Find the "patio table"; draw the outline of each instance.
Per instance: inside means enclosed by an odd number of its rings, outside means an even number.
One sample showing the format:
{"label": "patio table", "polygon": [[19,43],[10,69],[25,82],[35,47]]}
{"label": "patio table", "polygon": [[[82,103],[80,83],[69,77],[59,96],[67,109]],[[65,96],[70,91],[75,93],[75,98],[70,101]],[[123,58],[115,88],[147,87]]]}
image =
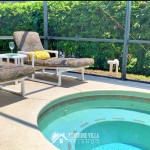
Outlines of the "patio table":
{"label": "patio table", "polygon": [[7,60],[7,66],[9,66],[10,59],[14,59],[14,62],[15,66],[21,66],[19,65],[23,66],[24,64],[24,58],[28,57],[27,56],[27,55],[16,53],[8,53],[4,54],[0,54],[0,65],[2,65],[2,61],[5,57]]}

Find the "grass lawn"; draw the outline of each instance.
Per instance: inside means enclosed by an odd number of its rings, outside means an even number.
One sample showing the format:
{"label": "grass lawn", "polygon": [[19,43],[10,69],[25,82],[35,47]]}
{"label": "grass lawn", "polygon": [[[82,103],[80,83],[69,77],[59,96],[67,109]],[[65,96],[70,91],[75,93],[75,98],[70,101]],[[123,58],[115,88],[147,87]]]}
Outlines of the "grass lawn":
{"label": "grass lawn", "polygon": [[[137,75],[133,74],[128,74],[126,75],[127,79],[131,79],[135,80],[142,81],[150,82],[150,76]],[[85,73],[99,75],[105,76],[109,76],[109,71],[96,70],[90,69],[85,69]],[[112,74],[112,77],[116,77],[116,73],[114,71]],[[118,76],[118,78],[121,78],[121,74],[119,71]]]}

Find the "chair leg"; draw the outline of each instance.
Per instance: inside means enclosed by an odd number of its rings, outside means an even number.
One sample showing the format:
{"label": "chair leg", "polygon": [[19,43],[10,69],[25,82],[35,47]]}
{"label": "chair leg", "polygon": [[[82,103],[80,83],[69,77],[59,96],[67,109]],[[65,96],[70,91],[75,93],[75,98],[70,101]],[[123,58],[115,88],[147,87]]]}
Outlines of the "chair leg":
{"label": "chair leg", "polygon": [[[61,86],[62,82],[62,73],[64,72],[71,71],[77,69],[81,69],[81,76],[80,80],[84,81],[85,80],[84,75],[84,69],[86,68],[82,67],[84,68],[74,68],[76,69],[68,68],[70,69],[66,68],[62,67],[63,68],[59,67],[57,68],[56,69],[56,74],[58,77],[58,82],[55,83],[55,82],[44,81],[39,79],[35,79],[34,73],[33,75],[32,73],[32,78],[28,78],[28,80],[32,80],[33,81],[42,83],[55,85],[60,86]],[[44,69],[43,68],[42,72],[48,74],[52,74],[48,72],[47,71],[46,73]],[[68,76],[64,75],[64,76],[68,77],[72,77],[70,76]]]}
{"label": "chair leg", "polygon": [[57,69],[58,79],[58,86],[61,86],[61,80],[62,74],[61,69]]}
{"label": "chair leg", "polygon": [[[21,91],[14,90],[6,87],[0,86],[0,89],[7,91],[11,93],[17,94],[18,95],[25,96],[25,78],[22,78],[21,81]],[[11,82],[13,82],[12,80]],[[9,80],[9,82],[10,82],[10,81]]]}
{"label": "chair leg", "polygon": [[35,74],[32,74],[32,79],[35,79]]}
{"label": "chair leg", "polygon": [[15,82],[15,84],[16,86],[19,82],[17,79]]}
{"label": "chair leg", "polygon": [[58,75],[58,73],[59,69],[57,67],[56,69],[56,75]]}
{"label": "chair leg", "polygon": [[21,79],[21,95],[24,96],[25,96],[25,79]]}
{"label": "chair leg", "polygon": [[42,73],[45,73],[45,69],[42,69]]}
{"label": "chair leg", "polygon": [[84,68],[81,69],[82,73],[82,79],[84,82]]}
{"label": "chair leg", "polygon": [[[41,83],[52,85],[57,85],[58,87],[58,83],[46,81],[45,80],[37,79],[35,77],[35,73],[34,75],[33,73],[31,78],[29,77],[26,79],[29,80]],[[44,72],[44,73],[49,74],[48,72]]]}

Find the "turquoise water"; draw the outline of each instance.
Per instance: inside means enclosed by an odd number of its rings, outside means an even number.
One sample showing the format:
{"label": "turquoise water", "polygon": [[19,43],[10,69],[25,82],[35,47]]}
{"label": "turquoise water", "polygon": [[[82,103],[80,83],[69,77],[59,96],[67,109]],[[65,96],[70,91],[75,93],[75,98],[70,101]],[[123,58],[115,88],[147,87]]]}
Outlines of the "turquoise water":
{"label": "turquoise water", "polygon": [[98,147],[91,150],[142,150],[140,149],[126,144],[118,143],[114,143],[112,144],[108,144],[101,146]]}
{"label": "turquoise water", "polygon": [[150,135],[150,103],[148,102],[150,99],[143,99],[138,97],[111,96],[106,95],[106,96],[97,95],[96,97],[94,93],[90,96],[76,97],[67,97],[68,100],[62,98],[62,102],[58,101],[60,102],[44,107],[47,109],[40,111],[42,112],[39,116],[38,124],[40,129],[47,140],[53,144],[61,150],[150,150],[150,141],[149,143]]}
{"label": "turquoise water", "polygon": [[[92,150],[100,145],[103,145],[109,143],[124,142],[130,145],[135,145],[135,147],[145,147],[145,145],[149,146],[150,120],[150,115],[138,112],[126,110],[118,109],[111,109],[113,108],[108,109],[104,108],[99,109],[95,108],[97,109],[86,109],[71,113],[65,111],[65,116],[55,120],[51,123],[42,131],[44,135],[49,141],[53,143],[52,137],[55,135],[60,134],[64,134],[67,140],[66,140],[62,138],[62,144],[59,142],[61,142],[61,138],[54,142],[55,145],[62,150],[64,150],[68,147],[68,143],[70,143],[71,147],[72,150]],[[70,135],[73,134],[73,136]]]}

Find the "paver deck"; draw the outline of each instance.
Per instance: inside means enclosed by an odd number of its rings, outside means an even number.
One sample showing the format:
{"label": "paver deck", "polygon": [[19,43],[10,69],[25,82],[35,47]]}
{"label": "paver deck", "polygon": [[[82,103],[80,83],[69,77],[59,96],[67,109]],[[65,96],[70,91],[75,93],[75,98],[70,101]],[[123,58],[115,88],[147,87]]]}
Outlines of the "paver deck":
{"label": "paver deck", "polygon": [[[19,96],[2,91],[0,91],[0,130],[0,150],[56,150],[57,148],[52,145],[52,144],[48,142],[39,130],[37,124],[37,117],[39,112],[45,105],[59,97],[70,94],[87,91],[102,90],[118,90],[133,91],[150,93],[150,84],[141,83],[128,81],[123,81],[119,80],[93,76],[85,75],[86,82],[84,82],[77,80],[69,78],[63,78],[61,87],[54,86],[36,82],[26,80],[26,96],[24,97]],[[13,84],[8,86],[17,90],[21,87]],[[74,74],[75,76],[79,76],[79,74]],[[52,78],[56,80],[53,76]]]}

